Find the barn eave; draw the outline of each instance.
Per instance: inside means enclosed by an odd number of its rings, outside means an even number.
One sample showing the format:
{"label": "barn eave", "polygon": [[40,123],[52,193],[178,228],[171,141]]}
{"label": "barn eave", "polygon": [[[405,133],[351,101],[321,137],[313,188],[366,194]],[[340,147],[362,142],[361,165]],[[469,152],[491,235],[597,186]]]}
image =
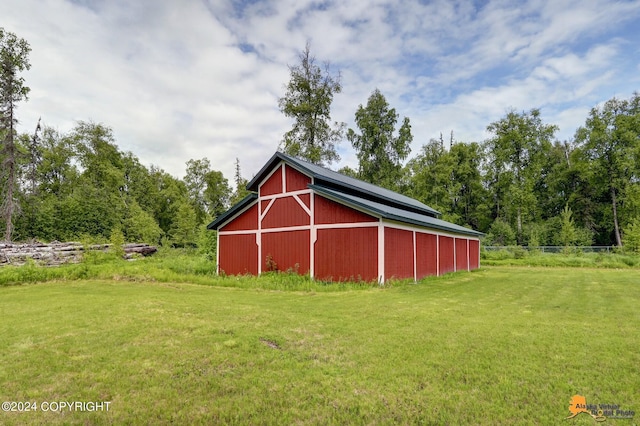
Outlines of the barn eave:
{"label": "barn eave", "polygon": [[343,193],[347,193],[365,199],[421,214],[436,218],[442,216],[440,212],[414,199],[387,189],[325,168],[321,166],[292,157],[281,152],[276,152],[247,185],[248,190],[257,192],[260,185],[277,165],[282,162],[313,178],[314,183],[329,187]]}
{"label": "barn eave", "polygon": [[451,233],[477,237],[483,236],[483,233],[467,228],[433,217],[401,209],[348,194],[343,193],[320,185],[309,185],[309,188],[320,195],[327,197],[335,201],[380,218],[416,226],[443,231]]}
{"label": "barn eave", "polygon": [[219,216],[207,226],[207,230],[217,230],[224,225],[224,224],[246,208],[255,203],[258,198],[258,194],[252,192],[246,196],[228,210]]}

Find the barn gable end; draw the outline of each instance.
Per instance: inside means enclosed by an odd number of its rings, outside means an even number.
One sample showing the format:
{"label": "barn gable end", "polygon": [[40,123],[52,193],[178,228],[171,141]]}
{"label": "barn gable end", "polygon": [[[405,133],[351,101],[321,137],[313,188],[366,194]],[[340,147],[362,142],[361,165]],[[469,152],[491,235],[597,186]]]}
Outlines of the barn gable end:
{"label": "barn gable end", "polygon": [[247,210],[239,215],[233,220],[226,225],[221,228],[220,227],[220,231],[229,231],[252,230],[256,230],[258,221],[258,208],[255,204]]}
{"label": "barn gable end", "polygon": [[310,215],[303,204],[293,196],[276,198],[266,204],[265,208],[263,203],[261,225],[263,229],[272,228],[281,228],[295,226],[310,225]]}
{"label": "barn gable end", "polygon": [[246,187],[254,192],[210,224],[207,228],[218,230],[218,271],[230,274],[257,274],[274,270],[295,272],[323,280],[340,281],[347,280],[384,281],[392,278],[417,280],[430,275],[440,275],[458,270],[470,270],[479,268],[479,233],[441,220],[438,212],[417,201],[393,192],[288,156],[277,152]]}
{"label": "barn gable end", "polygon": [[259,187],[259,194],[261,197],[276,194],[282,193],[283,191],[282,166],[277,167],[268,179],[266,179]]}
{"label": "barn gable end", "polygon": [[298,171],[289,165],[285,165],[285,169],[286,177],[285,181],[286,183],[286,191],[291,192],[301,190],[306,190],[311,181],[310,177]]}

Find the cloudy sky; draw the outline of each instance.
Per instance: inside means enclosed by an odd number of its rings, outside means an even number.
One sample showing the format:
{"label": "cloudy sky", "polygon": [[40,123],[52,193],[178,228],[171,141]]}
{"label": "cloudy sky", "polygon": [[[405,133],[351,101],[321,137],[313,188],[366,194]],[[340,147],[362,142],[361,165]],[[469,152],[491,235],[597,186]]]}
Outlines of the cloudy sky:
{"label": "cloudy sky", "polygon": [[[453,133],[457,141],[484,141],[486,126],[513,109],[521,112],[540,107],[545,123],[559,125],[558,140],[570,139],[585,119],[589,109],[615,96],[627,98],[640,89],[640,0],[536,0],[532,1],[372,0],[1,0],[0,26],[31,43],[31,69],[23,75],[31,91],[29,102],[19,104],[20,131],[32,132],[40,116],[45,124],[67,133],[78,120],[100,122],[112,128],[120,150],[133,152],[146,166],[155,165],[182,179],[187,160],[208,157],[213,167],[232,180],[234,158],[239,158],[244,177],[251,178],[274,152],[291,123],[276,106],[289,78],[288,65],[296,65],[307,40],[318,63],[330,62],[331,71],[340,72],[343,90],[334,100],[331,117],[352,127],[355,111],[377,87],[400,115],[410,117],[414,137],[413,156],[428,139]],[[342,160],[331,167],[356,166],[355,154],[346,139],[338,148]]]}

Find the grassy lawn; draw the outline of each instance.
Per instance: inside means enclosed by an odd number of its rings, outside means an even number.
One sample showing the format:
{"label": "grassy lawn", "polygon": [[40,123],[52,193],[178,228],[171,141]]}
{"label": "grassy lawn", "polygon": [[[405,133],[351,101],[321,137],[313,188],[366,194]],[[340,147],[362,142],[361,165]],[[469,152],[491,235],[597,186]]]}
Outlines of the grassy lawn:
{"label": "grassy lawn", "polygon": [[[127,279],[82,279],[0,287],[0,401],[36,402],[37,412],[0,412],[0,424],[545,424],[592,425],[595,421],[585,413],[567,421],[569,401],[574,394],[584,395],[589,403],[615,404],[638,413],[633,420],[607,420],[607,424],[631,425],[640,421],[640,276],[638,270],[514,267],[496,267],[424,280],[420,283],[326,292],[311,288],[300,291],[226,287]],[[109,411],[42,411],[42,402],[110,401]]]}

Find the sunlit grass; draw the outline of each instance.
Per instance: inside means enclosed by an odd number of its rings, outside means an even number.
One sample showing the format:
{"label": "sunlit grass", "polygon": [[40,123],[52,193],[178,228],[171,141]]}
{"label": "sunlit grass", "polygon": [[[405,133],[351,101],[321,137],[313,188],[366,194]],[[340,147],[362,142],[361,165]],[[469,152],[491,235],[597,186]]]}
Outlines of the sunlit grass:
{"label": "sunlit grass", "polygon": [[148,258],[139,258],[133,261],[118,259],[107,253],[92,253],[84,262],[77,264],[68,264],[55,267],[42,266],[32,262],[22,266],[10,266],[0,267],[0,286],[60,280],[75,280],[102,279],[120,281],[137,281],[175,283],[184,283],[243,288],[260,288],[268,290],[287,290],[332,292],[350,289],[366,289],[378,284],[369,282],[353,282],[331,283],[313,280],[306,276],[301,276],[294,273],[267,273],[257,279],[253,276],[217,276],[215,262],[206,256],[198,255],[195,251],[170,249]]}
{"label": "sunlit grass", "polygon": [[0,424],[537,424],[594,424],[588,416],[567,420],[569,399],[575,394],[585,395],[590,402],[615,403],[640,413],[640,351],[640,284],[635,270],[490,267],[480,271],[427,279],[418,284],[402,283],[388,288],[372,287],[323,292],[303,288],[299,291],[270,290],[259,284],[252,288],[226,288],[173,282],[89,279],[0,288],[0,383],[0,399],[24,401],[111,401],[109,412],[0,413]]}
{"label": "sunlit grass", "polygon": [[537,251],[529,251],[521,247],[509,247],[511,248],[495,251],[483,251],[481,261],[483,265],[496,266],[529,266],[552,267],[580,267],[624,269],[633,268],[640,268],[640,256],[636,254],[614,253],[583,253],[579,251],[568,248],[565,253],[544,253]]}

